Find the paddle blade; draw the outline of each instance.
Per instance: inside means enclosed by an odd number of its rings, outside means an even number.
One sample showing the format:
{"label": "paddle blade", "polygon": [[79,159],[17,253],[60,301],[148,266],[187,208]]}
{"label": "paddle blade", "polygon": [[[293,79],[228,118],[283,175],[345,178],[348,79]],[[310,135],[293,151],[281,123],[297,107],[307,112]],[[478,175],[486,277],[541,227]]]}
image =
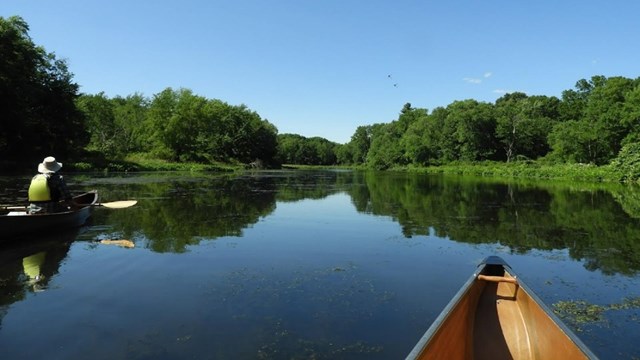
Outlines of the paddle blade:
{"label": "paddle blade", "polygon": [[127,248],[133,248],[135,247],[135,243],[133,241],[124,239],[119,240],[105,239],[100,241],[100,243],[105,244],[110,244],[119,246]]}
{"label": "paddle blade", "polygon": [[125,200],[123,201],[119,201],[109,202],[97,204],[98,205],[104,207],[115,209],[119,209],[131,207],[137,204],[137,200]]}

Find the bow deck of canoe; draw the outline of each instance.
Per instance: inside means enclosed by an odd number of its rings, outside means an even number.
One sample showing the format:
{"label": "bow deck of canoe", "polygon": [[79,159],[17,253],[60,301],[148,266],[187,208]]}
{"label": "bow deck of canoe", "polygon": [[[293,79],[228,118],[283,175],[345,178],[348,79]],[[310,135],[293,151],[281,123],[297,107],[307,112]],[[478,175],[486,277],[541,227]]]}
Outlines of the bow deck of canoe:
{"label": "bow deck of canoe", "polygon": [[512,269],[499,257],[489,257],[484,261],[447,306],[410,353],[407,359],[590,359],[597,358],[541,301],[527,286],[518,279]]}
{"label": "bow deck of canoe", "polygon": [[10,241],[25,235],[32,233],[50,234],[54,232],[83,225],[91,215],[92,206],[96,204],[98,200],[98,195],[97,191],[91,191],[74,197],[75,203],[81,205],[76,209],[62,212],[30,215],[26,213],[26,208],[15,207],[0,210],[0,242]]}

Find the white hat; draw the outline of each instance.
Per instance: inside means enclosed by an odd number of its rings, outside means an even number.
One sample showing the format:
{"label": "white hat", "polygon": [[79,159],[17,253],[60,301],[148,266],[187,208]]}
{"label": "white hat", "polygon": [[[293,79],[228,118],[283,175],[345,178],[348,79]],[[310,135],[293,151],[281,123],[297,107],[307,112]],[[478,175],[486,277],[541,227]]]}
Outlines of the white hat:
{"label": "white hat", "polygon": [[58,171],[62,168],[62,163],[58,162],[56,162],[55,158],[51,156],[44,158],[43,162],[38,165],[38,172],[45,174],[54,173]]}

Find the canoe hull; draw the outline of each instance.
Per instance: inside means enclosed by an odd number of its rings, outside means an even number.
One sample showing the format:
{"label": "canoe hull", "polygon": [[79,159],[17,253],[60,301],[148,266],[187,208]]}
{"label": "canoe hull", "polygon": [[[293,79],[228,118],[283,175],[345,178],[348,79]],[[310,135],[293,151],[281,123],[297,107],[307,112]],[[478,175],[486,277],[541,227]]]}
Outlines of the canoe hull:
{"label": "canoe hull", "polygon": [[[516,273],[499,257],[489,257],[479,266],[477,271],[467,281],[420,340],[406,359],[538,359],[557,358],[561,353],[562,359],[592,359],[596,357],[544,304],[521,280],[516,280]],[[479,277],[501,278],[497,282],[480,280]]]}
{"label": "canoe hull", "polygon": [[0,236],[0,242],[9,242],[30,234],[50,234],[65,229],[75,228],[83,225],[91,215],[92,206],[97,203],[98,197],[97,191],[91,191],[74,197],[75,202],[82,205],[79,209],[55,213],[27,215],[29,214],[0,215],[0,229],[2,229]]}

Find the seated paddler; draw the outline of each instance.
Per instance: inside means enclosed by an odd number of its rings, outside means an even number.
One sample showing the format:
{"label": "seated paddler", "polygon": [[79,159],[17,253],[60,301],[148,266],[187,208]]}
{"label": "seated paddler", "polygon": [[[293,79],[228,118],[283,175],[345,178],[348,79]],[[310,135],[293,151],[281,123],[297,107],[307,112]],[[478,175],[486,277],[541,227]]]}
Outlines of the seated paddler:
{"label": "seated paddler", "polygon": [[33,177],[30,184],[28,192],[28,199],[30,203],[28,210],[29,214],[36,214],[60,212],[76,208],[77,206],[73,201],[72,197],[63,177],[59,172],[62,167],[62,163],[56,161],[55,157],[49,156],[44,159],[42,163],[38,164],[38,174]]}

